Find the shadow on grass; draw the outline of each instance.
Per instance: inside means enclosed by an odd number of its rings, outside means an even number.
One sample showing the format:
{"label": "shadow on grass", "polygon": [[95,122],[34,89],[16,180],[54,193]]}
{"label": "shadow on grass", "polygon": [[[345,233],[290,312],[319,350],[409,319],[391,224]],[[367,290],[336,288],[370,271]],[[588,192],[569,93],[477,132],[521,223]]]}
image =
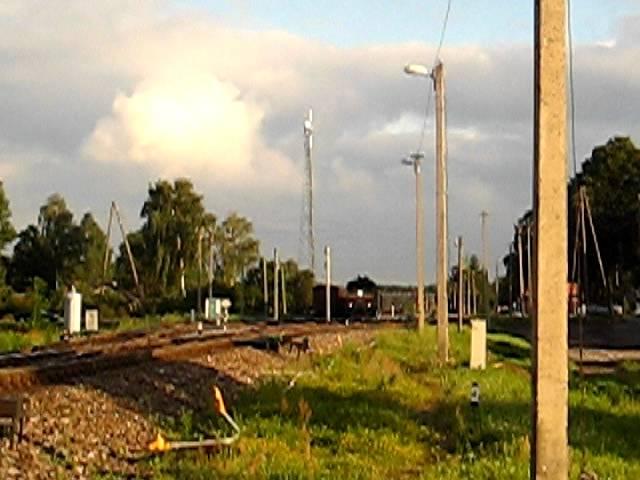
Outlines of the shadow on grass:
{"label": "shadow on grass", "polygon": [[498,340],[488,339],[487,344],[488,350],[503,359],[520,360],[529,360],[531,357],[531,349],[507,340]]}

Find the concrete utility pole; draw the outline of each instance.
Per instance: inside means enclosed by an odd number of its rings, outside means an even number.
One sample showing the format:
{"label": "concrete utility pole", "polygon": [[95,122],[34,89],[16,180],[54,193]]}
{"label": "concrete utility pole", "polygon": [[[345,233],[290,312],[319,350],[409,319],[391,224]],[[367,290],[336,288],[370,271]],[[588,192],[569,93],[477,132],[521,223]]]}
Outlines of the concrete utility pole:
{"label": "concrete utility pole", "polygon": [[499,309],[499,262],[497,259],[496,263],[495,274],[495,294],[496,300],[495,305],[496,309],[496,313],[498,313]]}
{"label": "concrete utility pole", "polygon": [[[214,257],[214,234],[213,229],[210,229],[208,234],[209,244],[209,257],[208,280],[208,293],[209,303],[211,301],[213,294],[213,279]],[[209,314],[207,311],[207,318],[209,318]],[[210,303],[209,307],[210,309]]]}
{"label": "concrete utility pole", "polygon": [[481,219],[481,225],[482,257],[482,278],[483,282],[482,287],[482,305],[483,315],[488,316],[488,299],[489,265],[489,259],[486,224],[489,213],[484,210],[480,213]]}
{"label": "concrete utility pole", "polygon": [[437,264],[437,318],[438,354],[440,362],[444,363],[448,361],[448,319],[447,278],[448,261],[447,250],[447,152],[444,65],[440,62],[435,67],[432,74],[436,96],[436,150],[437,162],[436,167],[437,243],[438,247]]}
{"label": "concrete utility pole", "polygon": [[471,276],[472,272],[471,270],[467,270],[465,275],[466,279],[466,313],[468,316],[472,315],[471,302]]}
{"label": "concrete utility pole", "polygon": [[269,303],[267,269],[267,262],[265,257],[262,258],[263,276],[263,293],[264,311],[265,317],[268,316],[268,307]]}
{"label": "concrete utility pole", "polygon": [[198,247],[197,251],[198,271],[198,275],[197,279],[198,283],[197,294],[197,309],[198,315],[202,315],[202,287],[201,283],[202,273],[202,259],[203,255],[202,250],[202,246],[204,233],[202,227],[198,231]]}
{"label": "concrete utility pole", "polygon": [[273,317],[274,321],[279,321],[279,301],[278,280],[279,266],[278,253],[277,248],[274,248],[274,255],[273,278],[274,281],[273,286],[274,291],[273,298]]}
{"label": "concrete utility pole", "polygon": [[425,320],[424,283],[424,217],[423,194],[423,185],[421,169],[421,163],[424,156],[421,152],[417,152],[409,155],[409,157],[402,160],[403,164],[412,166],[414,170],[416,185],[416,259],[417,281],[417,328],[420,333],[424,330]]}
{"label": "concrete utility pole", "polygon": [[285,264],[280,268],[281,278],[282,300],[282,312],[285,317],[287,314],[287,306],[286,285]]}
{"label": "concrete utility pole", "polygon": [[457,293],[458,301],[458,331],[461,331],[463,327],[464,307],[464,279],[463,256],[463,239],[460,235],[457,240],[458,268],[458,289]]}
{"label": "concrete utility pole", "polygon": [[527,294],[527,311],[529,315],[531,315],[532,309],[532,285],[533,283],[532,278],[533,274],[532,269],[532,225],[530,220],[526,225],[527,239]]}
{"label": "concrete utility pole", "polygon": [[524,284],[523,261],[522,234],[522,228],[519,224],[515,226],[515,231],[517,238],[518,261],[519,267],[519,291],[520,307],[520,311],[523,316],[529,312],[526,312],[524,297],[525,299],[524,290]]}
{"label": "concrete utility pole", "polygon": [[325,296],[326,321],[327,323],[331,322],[331,252],[329,246],[325,246],[325,273],[326,277]]}
{"label": "concrete utility pole", "polygon": [[533,401],[530,475],[532,479],[567,480],[569,471],[568,438],[568,387],[567,254],[567,197],[566,174],[567,146],[567,100],[566,96],[567,56],[567,0],[535,0],[534,98],[534,166],[533,185],[534,225],[533,326],[533,372],[532,379]]}

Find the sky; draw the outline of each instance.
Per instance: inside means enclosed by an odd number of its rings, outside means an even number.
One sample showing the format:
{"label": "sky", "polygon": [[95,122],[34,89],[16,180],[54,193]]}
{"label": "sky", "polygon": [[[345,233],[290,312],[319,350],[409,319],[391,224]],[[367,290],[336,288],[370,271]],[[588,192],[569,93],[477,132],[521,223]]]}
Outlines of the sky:
{"label": "sky", "polygon": [[[282,257],[303,258],[300,231],[304,161],[302,123],[308,107],[314,108],[314,221],[317,259],[324,245],[332,246],[334,277],[341,282],[363,273],[380,282],[411,283],[415,277],[415,195],[413,174],[399,159],[419,147],[428,85],[423,79],[406,77],[401,70],[407,62],[433,63],[447,0],[350,1],[218,0],[120,0],[51,2],[43,0],[1,0],[0,5],[0,173],[18,229],[36,221],[38,208],[52,192],[61,192],[78,219],[88,209],[105,225],[111,200],[117,200],[130,230],[140,226],[139,212],[149,183],[162,178],[189,177],[219,219],[234,211],[251,218],[265,256],[277,245]],[[514,222],[530,206],[532,158],[532,66],[533,2],[506,0],[453,0],[441,57],[446,69],[447,93],[450,259],[454,259],[453,239],[462,234],[467,252],[480,252],[480,211],[488,210],[491,264],[506,253]],[[640,0],[572,0],[575,51],[576,149],[579,161],[613,135],[629,135],[640,143],[640,67],[640,12]],[[428,114],[424,136],[427,278],[433,280],[435,248],[433,114]],[[318,261],[316,274],[322,275],[322,261]]]}

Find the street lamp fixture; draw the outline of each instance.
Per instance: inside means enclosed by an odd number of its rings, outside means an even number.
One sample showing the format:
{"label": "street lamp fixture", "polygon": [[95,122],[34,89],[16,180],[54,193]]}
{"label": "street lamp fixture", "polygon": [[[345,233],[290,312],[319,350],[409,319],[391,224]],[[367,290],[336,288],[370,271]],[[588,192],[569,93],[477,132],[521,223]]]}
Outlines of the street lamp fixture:
{"label": "street lamp fixture", "polygon": [[431,78],[433,78],[433,74],[431,70],[429,70],[426,66],[419,64],[407,64],[404,68],[404,72],[409,75],[421,76]]}

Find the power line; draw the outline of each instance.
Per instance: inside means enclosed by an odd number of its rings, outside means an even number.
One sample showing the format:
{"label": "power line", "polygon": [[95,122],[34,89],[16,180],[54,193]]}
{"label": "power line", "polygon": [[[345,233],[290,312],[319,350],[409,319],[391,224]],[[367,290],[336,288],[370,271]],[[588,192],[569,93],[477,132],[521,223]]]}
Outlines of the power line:
{"label": "power line", "polygon": [[[432,67],[435,66],[439,58],[441,50],[443,45],[446,32],[451,9],[452,0],[448,0],[446,9],[442,25],[438,46],[432,62]],[[423,122],[420,138],[419,145],[415,152],[422,151],[426,129],[426,126],[431,107],[433,89],[429,89],[426,106],[424,111]]]}
{"label": "power line", "polygon": [[574,80],[574,56],[573,43],[571,1],[567,0],[567,23],[569,50],[569,82],[570,104],[571,137],[572,158],[573,164],[573,176],[577,174],[576,136],[575,121],[575,103]]}

